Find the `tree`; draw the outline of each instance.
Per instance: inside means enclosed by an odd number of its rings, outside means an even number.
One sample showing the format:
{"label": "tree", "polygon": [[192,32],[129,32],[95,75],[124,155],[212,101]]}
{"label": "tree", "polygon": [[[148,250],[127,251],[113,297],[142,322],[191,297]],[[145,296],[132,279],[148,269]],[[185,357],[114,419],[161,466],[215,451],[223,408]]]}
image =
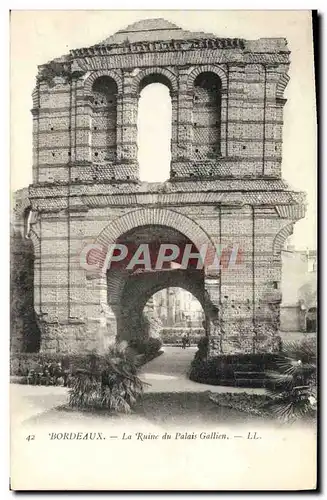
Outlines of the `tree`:
{"label": "tree", "polygon": [[98,356],[95,354],[89,355],[86,360],[86,368],[77,370],[73,375],[72,386],[70,390],[69,401],[69,406],[84,409],[105,409],[112,412],[123,413],[130,413],[132,407],[136,402],[138,398],[142,395],[144,382],[141,381],[137,375],[138,362],[136,357],[132,356],[126,348],[124,343],[111,345],[104,356]]}

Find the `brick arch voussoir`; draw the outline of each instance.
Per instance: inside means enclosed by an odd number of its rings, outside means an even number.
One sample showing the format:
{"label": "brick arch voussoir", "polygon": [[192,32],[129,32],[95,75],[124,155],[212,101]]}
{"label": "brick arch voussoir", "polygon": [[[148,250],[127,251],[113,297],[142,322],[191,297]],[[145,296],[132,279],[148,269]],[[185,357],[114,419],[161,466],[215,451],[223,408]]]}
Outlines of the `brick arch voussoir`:
{"label": "brick arch voussoir", "polygon": [[289,223],[280,230],[275,237],[273,243],[273,256],[275,257],[279,257],[283,248],[285,242],[287,238],[293,234],[294,226],[294,222],[290,222],[292,223]]}
{"label": "brick arch voussoir", "polygon": [[132,92],[138,95],[141,82],[145,77],[154,74],[159,74],[165,76],[169,81],[171,85],[171,89],[174,93],[178,93],[178,81],[176,75],[171,71],[166,68],[158,67],[150,67],[152,68],[147,68],[140,71],[133,79],[132,88]]}
{"label": "brick arch voussoir", "polygon": [[225,72],[221,67],[213,65],[202,65],[204,66],[200,66],[193,69],[188,76],[187,82],[187,86],[188,90],[192,90],[193,88],[196,77],[202,73],[209,72],[211,72],[215,74],[220,78],[221,82],[221,86],[222,90],[226,90],[227,88],[227,76]]}
{"label": "brick arch voussoir", "polygon": [[32,241],[34,250],[34,255],[35,257],[39,257],[40,256],[41,246],[40,239],[33,229],[31,229],[29,233],[29,239]]}
{"label": "brick arch voussoir", "polygon": [[39,91],[38,84],[33,90],[32,94],[32,98],[33,108],[38,108],[39,106]]}
{"label": "brick arch voussoir", "polygon": [[[143,280],[137,279],[134,283],[130,283],[123,293],[127,294],[128,298],[128,306],[125,312],[128,315],[130,311],[141,313],[149,299],[162,290],[172,287],[176,287],[181,288],[191,293],[200,303],[204,311],[205,309],[205,298],[203,281],[199,279],[194,280],[194,276],[186,276],[182,274],[163,273],[155,278]],[[125,297],[122,294],[120,298]]]}
{"label": "brick arch voussoir", "polygon": [[284,97],[284,92],[287,86],[290,79],[290,78],[287,73],[283,73],[280,77],[277,83],[276,88],[276,98],[283,99]]}
{"label": "brick arch voussoir", "polygon": [[117,86],[118,93],[122,93],[123,89],[123,80],[121,76],[118,71],[108,69],[106,70],[101,70],[93,72],[87,77],[84,83],[84,91],[85,95],[89,95],[91,94],[93,85],[95,81],[99,78],[103,76],[107,76],[113,79],[115,82]]}
{"label": "brick arch voussoir", "polygon": [[146,225],[159,225],[169,227],[185,235],[198,249],[201,244],[213,245],[213,243],[204,229],[191,219],[184,215],[172,210],[160,209],[137,209],[126,214],[114,220],[100,233],[95,242],[106,247],[115,243],[120,236],[132,229]]}
{"label": "brick arch voussoir", "polygon": [[118,273],[114,272],[109,272],[108,275],[107,282],[108,304],[112,306],[116,306],[119,305],[120,301],[126,281],[126,275],[121,272]]}

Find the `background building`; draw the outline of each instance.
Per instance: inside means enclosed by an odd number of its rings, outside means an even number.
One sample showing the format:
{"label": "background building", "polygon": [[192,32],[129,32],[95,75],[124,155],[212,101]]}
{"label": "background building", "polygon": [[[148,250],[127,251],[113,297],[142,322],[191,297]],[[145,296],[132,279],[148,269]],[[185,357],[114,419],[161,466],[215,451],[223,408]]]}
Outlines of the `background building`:
{"label": "background building", "polygon": [[161,319],[163,326],[188,327],[188,326],[197,327],[201,327],[204,319],[204,312],[201,305],[197,299],[189,292],[180,288],[168,288],[156,293],[153,297],[154,306],[156,313]]}
{"label": "background building", "polygon": [[317,305],[317,252],[314,250],[301,251],[297,250],[292,246],[288,246],[282,252],[282,280],[281,284],[282,296],[282,300],[280,314],[281,324],[280,328],[282,332],[315,332],[317,327],[316,321]]}

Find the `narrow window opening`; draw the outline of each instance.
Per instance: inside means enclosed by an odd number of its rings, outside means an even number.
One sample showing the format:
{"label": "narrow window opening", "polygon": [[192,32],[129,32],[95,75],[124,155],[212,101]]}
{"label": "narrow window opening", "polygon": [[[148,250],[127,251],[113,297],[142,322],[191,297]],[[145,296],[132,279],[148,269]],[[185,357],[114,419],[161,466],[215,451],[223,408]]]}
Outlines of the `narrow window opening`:
{"label": "narrow window opening", "polygon": [[168,179],[170,175],[171,147],[171,133],[172,107],[169,89],[167,85],[162,83],[153,83],[150,81],[143,89],[140,94],[137,125],[138,133],[138,159],[140,170],[140,180],[150,182],[162,182]]}
{"label": "narrow window opening", "polygon": [[[220,79],[215,73],[209,72],[205,72],[198,75],[195,79],[193,93],[194,101],[199,103],[194,107],[193,112],[194,127],[193,125],[193,139],[194,143],[201,144],[201,156],[209,158],[214,146],[216,151],[219,155],[220,150],[221,132],[221,83]],[[197,129],[196,124],[201,119],[201,127]]]}

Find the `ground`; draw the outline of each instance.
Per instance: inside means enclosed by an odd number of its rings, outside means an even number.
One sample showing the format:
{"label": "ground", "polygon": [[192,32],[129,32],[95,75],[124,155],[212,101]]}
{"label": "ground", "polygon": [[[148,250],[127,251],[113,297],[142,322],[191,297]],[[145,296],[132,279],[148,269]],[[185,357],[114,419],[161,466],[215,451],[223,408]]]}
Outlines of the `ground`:
{"label": "ground", "polygon": [[[191,423],[196,424],[210,421],[215,422],[233,419],[244,421],[247,416],[226,408],[219,408],[209,400],[209,391],[216,392],[250,392],[263,393],[265,389],[246,389],[205,385],[190,381],[187,376],[191,361],[197,348],[189,347],[184,350],[178,347],[170,347],[164,346],[164,353],[144,366],[141,371],[140,376],[146,383],[144,399],[136,406],[134,415],[127,417],[111,417],[109,418],[135,420],[154,424],[165,423]],[[11,384],[12,412],[13,423],[40,424],[78,420],[78,422],[94,419],[103,423],[103,419],[108,419],[108,415],[76,412],[66,408],[68,389],[61,387],[46,387]]]}
{"label": "ground", "polygon": [[[43,483],[47,489],[76,489],[77,485],[84,489],[106,488],[124,490],[128,487],[138,489],[169,489],[169,485],[175,484],[182,489],[224,489],[230,487],[231,474],[233,486],[240,479],[240,474],[234,475],[236,465],[249,489],[260,488],[262,475],[248,474],[248,470],[256,470],[264,457],[264,468],[268,471],[272,489],[276,488],[276,473],[289,480],[291,472],[296,477],[304,477],[307,470],[303,462],[303,455],[308,463],[314,463],[315,445],[315,432],[313,428],[303,433],[303,429],[290,428],[285,441],[285,425],[264,421],[246,413],[214,404],[209,398],[211,392],[244,392],[243,389],[201,385],[187,380],[187,371],[195,350],[166,347],[164,354],[149,363],[142,369],[141,378],[151,385],[146,387],[144,396],[131,415],[114,415],[103,412],[79,411],[67,407],[68,389],[61,387],[31,386],[11,384],[11,455],[16,458],[12,463],[11,476],[17,481],[11,486],[26,489],[42,488]],[[92,435],[101,436],[101,440],[91,440],[86,437]],[[249,392],[262,393],[264,389],[248,389]],[[151,436],[140,441],[138,435]],[[298,453],[299,439],[303,453]],[[283,462],[275,459],[280,456],[284,457]],[[76,439],[76,435],[83,436],[83,440]],[[255,432],[257,436],[255,441],[251,438]],[[151,440],[153,435],[158,436],[157,440]],[[168,433],[169,439],[163,439]]]}

